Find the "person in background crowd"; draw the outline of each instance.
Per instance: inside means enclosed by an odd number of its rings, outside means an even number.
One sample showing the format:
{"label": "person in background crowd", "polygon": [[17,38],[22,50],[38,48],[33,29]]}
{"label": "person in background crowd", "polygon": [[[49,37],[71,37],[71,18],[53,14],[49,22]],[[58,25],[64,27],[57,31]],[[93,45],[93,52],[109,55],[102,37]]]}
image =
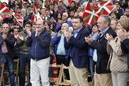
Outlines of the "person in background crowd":
{"label": "person in background crowd", "polygon": [[59,13],[63,13],[67,11],[65,4],[64,5],[63,1],[59,1],[58,3],[58,7]]}
{"label": "person in background crowd", "polygon": [[13,53],[14,55],[13,54],[14,59],[17,59],[19,56],[19,46],[17,44],[19,36],[20,30],[17,28],[13,28],[13,32],[12,33],[15,39],[14,49]]}
{"label": "person in background crowd", "polygon": [[[51,36],[51,39],[53,39],[55,35],[56,34],[53,30],[54,27],[51,27],[52,23],[51,25],[50,21],[46,21],[48,20],[44,21],[44,29],[45,29],[50,32]],[[54,45],[53,47],[52,43],[50,43],[50,64],[53,64],[53,61],[56,60],[54,52]],[[53,68],[50,67],[49,70],[49,78],[52,78],[53,76]],[[51,82],[50,84],[52,84]],[[56,62],[55,61],[55,63],[56,63]]]}
{"label": "person in background crowd", "polygon": [[[96,63],[94,56],[95,49],[94,49],[91,47],[90,47],[88,52],[90,63],[90,71],[93,79],[94,74],[95,64],[95,61]],[[96,40],[98,36],[99,32],[99,30],[97,24],[96,23],[92,25],[92,31],[90,35],[92,37],[93,37],[94,40]],[[97,59],[97,58],[96,57],[96,59]]]}
{"label": "person in background crowd", "polygon": [[115,38],[113,38],[113,36],[109,34],[106,34],[106,38],[108,41],[107,50],[110,54],[110,58],[108,63],[110,63],[107,65],[111,66],[108,68],[110,68],[112,76],[113,86],[127,86],[127,80],[129,77],[129,73],[127,63],[127,54],[124,54],[122,51],[121,47],[120,43],[121,45],[121,40],[122,40],[124,39],[120,39],[119,36],[119,30],[128,31],[129,31],[129,18],[124,18],[119,20],[118,19],[117,28],[117,32],[118,36]]}
{"label": "person in background crowd", "polygon": [[85,22],[83,22],[83,27],[89,31],[90,34],[92,31],[92,29],[90,25]]}
{"label": "person in background crowd", "polygon": [[121,7],[125,10],[128,6],[128,0],[121,0]]}
{"label": "person in background crowd", "polygon": [[111,19],[111,24],[110,26],[116,33],[117,29],[116,28],[117,24],[117,20],[115,19]]}
{"label": "person in background crowd", "polygon": [[95,71],[96,69],[94,76],[94,86],[112,86],[111,73],[109,69],[107,69],[107,66],[109,58],[109,54],[108,54],[106,49],[107,43],[107,39],[106,41],[105,36],[107,33],[112,34],[113,38],[117,36],[116,35],[115,31],[110,28],[110,21],[111,23],[110,17],[103,15],[99,17],[97,23],[98,27],[100,31],[100,32],[96,40],[95,40],[91,37],[86,37],[85,40],[91,47],[97,50],[97,58],[96,67]]}
{"label": "person in background crowd", "polygon": [[44,28],[50,32],[51,34],[52,39],[55,35],[54,28],[55,27],[54,23],[49,22],[51,21],[46,20],[44,23]]}
{"label": "person in background crowd", "polygon": [[113,11],[109,14],[110,18],[111,19],[120,19],[120,15],[115,11]]}
{"label": "person in background crowd", "polygon": [[124,15],[128,17],[129,17],[129,7],[125,9],[125,11]]}
{"label": "person in background crowd", "polygon": [[31,10],[31,8],[27,8],[26,11],[26,16],[24,16],[24,23],[25,25],[28,21],[29,23],[29,19],[30,21],[33,14]]}
{"label": "person in background crowd", "polygon": [[0,24],[2,27],[2,25],[4,18],[0,16]]}
{"label": "person in background crowd", "polygon": [[72,32],[68,30],[69,31],[64,31],[64,36],[66,37],[67,41],[67,43],[65,45],[66,49],[68,49],[68,52],[66,54],[66,59],[67,57],[70,61],[66,64],[69,65],[70,81],[72,86],[89,86],[88,81],[88,68],[87,70],[88,66],[88,50],[89,46],[87,42],[86,44],[84,37],[87,37],[89,35],[89,31],[88,33],[87,29],[83,28],[83,21],[82,17],[75,17],[72,19],[73,29],[74,29],[73,32]]}
{"label": "person in background crowd", "polygon": [[118,15],[121,16],[124,14],[124,10],[121,6],[121,5],[120,1],[116,1],[118,2],[115,2],[116,9],[115,10]]}
{"label": "person in background crowd", "polygon": [[72,11],[76,11],[77,9],[76,2],[74,1],[72,1],[71,5],[67,6],[68,12]]}
{"label": "person in background crowd", "polygon": [[61,28],[62,23],[66,23],[70,26],[72,26],[72,25],[71,21],[68,21],[68,17],[69,17],[67,12],[65,12],[62,14],[61,21],[60,23],[59,20],[55,28],[55,31],[58,32]]}
{"label": "person in background crowd", "polygon": [[[48,73],[49,69],[50,57],[49,58],[50,54],[50,50],[49,50],[51,38],[50,33],[45,29],[44,28],[44,21],[42,20],[37,20],[36,25],[36,31],[31,33],[32,32],[28,29],[26,30],[28,34],[29,38],[28,36],[27,42],[27,46],[30,46],[31,61],[30,68],[30,79],[32,86],[40,86],[41,84],[42,83],[43,86],[49,86],[49,80]],[[41,79],[41,83],[40,82],[40,77]]]}
{"label": "person in background crowd", "polygon": [[69,16],[68,21],[71,21],[74,16],[75,12],[76,11],[73,10],[69,11]]}
{"label": "person in background crowd", "polygon": [[57,19],[57,16],[59,12],[54,9],[56,8],[52,2],[49,6],[49,8],[48,8],[50,12],[50,18],[54,17],[52,18]]}
{"label": "person in background crowd", "polygon": [[4,19],[0,16],[0,33],[2,30],[2,24]]}

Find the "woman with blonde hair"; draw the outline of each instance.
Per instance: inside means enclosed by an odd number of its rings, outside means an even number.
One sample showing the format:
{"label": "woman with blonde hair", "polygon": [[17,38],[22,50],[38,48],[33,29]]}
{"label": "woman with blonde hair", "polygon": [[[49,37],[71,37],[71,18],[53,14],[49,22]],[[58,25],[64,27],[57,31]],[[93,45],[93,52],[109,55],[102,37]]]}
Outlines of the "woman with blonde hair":
{"label": "woman with blonde hair", "polygon": [[127,54],[123,53],[121,47],[121,41],[122,41],[124,40],[119,37],[121,33],[120,33],[121,31],[126,32],[128,32],[129,30],[129,18],[123,18],[119,20],[117,24],[117,32],[116,30],[117,34],[117,37],[113,39],[112,35],[108,34],[106,34],[106,39],[108,40],[107,51],[110,55],[110,58],[108,63],[109,63],[107,67],[108,68],[110,68],[112,76],[113,86],[127,86],[127,80],[129,77],[129,73],[127,63]]}

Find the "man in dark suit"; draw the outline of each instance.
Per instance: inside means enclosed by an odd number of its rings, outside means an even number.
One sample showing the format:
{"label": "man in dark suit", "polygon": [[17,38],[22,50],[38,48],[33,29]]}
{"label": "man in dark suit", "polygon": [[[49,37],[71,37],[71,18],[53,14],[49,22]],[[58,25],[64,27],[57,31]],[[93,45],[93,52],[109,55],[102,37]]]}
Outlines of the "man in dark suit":
{"label": "man in dark suit", "polygon": [[109,17],[107,16],[103,16],[105,15],[101,16],[98,18],[97,24],[99,28],[100,32],[100,33],[97,40],[93,40],[93,38],[89,37],[87,37],[85,38],[86,42],[90,44],[90,46],[96,49],[97,51],[97,60],[98,58],[96,65],[96,71],[94,81],[95,81],[94,86],[112,86],[111,74],[109,69],[107,69],[108,59],[109,61],[109,56],[106,50],[107,43],[107,39],[106,41],[105,36],[107,33],[113,36],[114,37],[116,37],[116,34],[114,30],[113,30],[109,27],[110,25],[110,21],[111,21]]}
{"label": "man in dark suit", "polygon": [[83,25],[83,21],[82,17],[74,17],[72,20],[73,28],[74,28],[73,32],[69,31],[64,32],[64,34],[67,40],[66,49],[68,46],[68,51],[66,57],[69,57],[70,59],[69,69],[71,84],[73,86],[89,86],[88,83],[88,75],[87,77],[88,73],[87,67],[88,65],[88,43],[86,43],[84,38],[88,36],[89,34],[88,30],[83,28],[82,25]]}

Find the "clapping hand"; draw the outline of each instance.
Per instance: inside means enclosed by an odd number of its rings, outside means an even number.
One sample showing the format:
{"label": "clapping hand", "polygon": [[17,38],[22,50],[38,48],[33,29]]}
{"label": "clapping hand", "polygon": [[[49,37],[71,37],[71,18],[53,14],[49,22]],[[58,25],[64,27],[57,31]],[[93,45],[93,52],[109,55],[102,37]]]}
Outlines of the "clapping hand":
{"label": "clapping hand", "polygon": [[88,36],[89,37],[85,37],[85,41],[89,44],[91,44],[94,40],[92,37]]}
{"label": "clapping hand", "polygon": [[125,30],[118,30],[117,33],[118,36],[121,40],[122,41],[127,38],[129,37],[129,33]]}
{"label": "clapping hand", "polygon": [[63,31],[62,30],[58,31],[58,34],[56,34],[60,37],[63,33]]}
{"label": "clapping hand", "polygon": [[109,43],[113,38],[113,36],[107,33],[105,38],[105,40],[106,38]]}
{"label": "clapping hand", "polygon": [[23,36],[19,36],[19,39],[23,41],[24,39],[24,37]]}
{"label": "clapping hand", "polygon": [[31,33],[30,29],[26,28],[26,31],[29,37],[31,37]]}
{"label": "clapping hand", "polygon": [[40,31],[37,27],[35,33],[35,37],[39,36],[41,32]]}
{"label": "clapping hand", "polygon": [[71,31],[67,30],[64,31],[64,36],[68,39],[70,39],[72,35]]}

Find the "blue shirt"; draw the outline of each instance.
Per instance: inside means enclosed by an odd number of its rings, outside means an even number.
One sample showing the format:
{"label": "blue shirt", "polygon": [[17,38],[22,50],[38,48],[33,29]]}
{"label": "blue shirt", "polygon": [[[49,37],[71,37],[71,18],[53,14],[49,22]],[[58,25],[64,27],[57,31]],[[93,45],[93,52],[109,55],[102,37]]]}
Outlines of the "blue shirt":
{"label": "blue shirt", "polygon": [[57,47],[57,55],[66,55],[64,44],[64,36],[62,34],[59,42],[59,43]]}
{"label": "blue shirt", "polygon": [[81,28],[77,30],[75,30],[73,31],[74,37],[75,37],[75,39],[78,34]]}

